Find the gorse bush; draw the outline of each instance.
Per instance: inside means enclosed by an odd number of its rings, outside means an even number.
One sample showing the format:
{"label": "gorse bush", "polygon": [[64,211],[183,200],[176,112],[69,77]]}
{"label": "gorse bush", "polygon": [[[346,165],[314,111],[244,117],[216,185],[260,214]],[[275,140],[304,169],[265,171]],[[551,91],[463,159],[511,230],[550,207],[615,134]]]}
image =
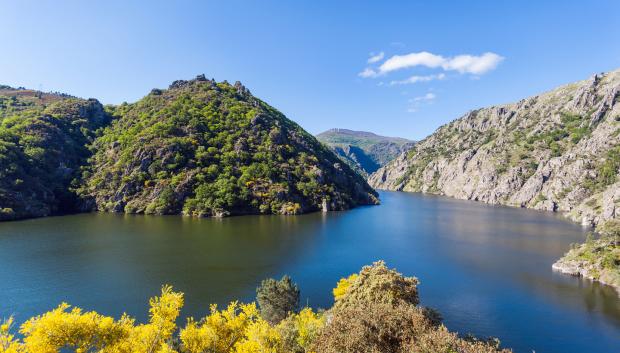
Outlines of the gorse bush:
{"label": "gorse bush", "polygon": [[[147,324],[139,324],[125,314],[118,320],[93,312],[86,312],[63,303],[56,309],[26,321],[19,330],[21,339],[11,332],[13,322],[10,318],[0,326],[0,353],[56,353],[73,351],[77,353],[95,352],[102,353],[321,353],[407,352],[428,353],[446,352],[471,353],[510,352],[499,348],[498,340],[480,340],[470,337],[462,338],[443,327],[434,311],[418,306],[417,279],[405,277],[393,270],[387,268],[382,261],[363,268],[357,276],[348,277],[349,284],[345,287],[340,283],[335,306],[326,311],[318,313],[307,307],[298,312],[287,311],[287,316],[275,325],[262,318],[255,303],[243,304],[234,301],[220,311],[216,305],[211,305],[211,312],[201,320],[188,319],[184,327],[178,329],[176,323],[183,304],[183,293],[175,292],[170,286],[163,286],[161,295],[150,300],[150,318]],[[297,288],[287,280],[286,288]]]}

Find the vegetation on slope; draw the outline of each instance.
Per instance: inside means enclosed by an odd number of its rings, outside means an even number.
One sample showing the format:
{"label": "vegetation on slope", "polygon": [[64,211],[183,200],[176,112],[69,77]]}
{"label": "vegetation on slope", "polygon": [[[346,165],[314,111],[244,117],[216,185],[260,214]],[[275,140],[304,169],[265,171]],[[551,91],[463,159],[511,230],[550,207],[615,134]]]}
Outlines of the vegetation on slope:
{"label": "vegetation on slope", "polygon": [[[176,325],[183,303],[183,295],[167,286],[163,287],[161,296],[150,299],[150,321],[146,324],[137,324],[135,320],[125,315],[119,320],[93,312],[88,312],[62,304],[54,310],[28,320],[21,327],[22,339],[15,337],[11,329],[11,318],[0,326],[0,353],[55,353],[73,350],[77,352],[124,353],[200,353],[205,352],[230,353],[358,353],[363,352],[426,353],[448,352],[471,353],[511,352],[500,348],[498,340],[481,340],[470,337],[461,338],[443,326],[438,312],[418,306],[417,279],[405,277],[380,261],[370,266],[364,267],[359,274],[340,281],[334,292],[338,292],[335,305],[329,310],[316,312],[308,307],[287,312],[286,317],[271,324],[262,317],[255,303],[241,304],[235,301],[221,311],[216,305],[211,305],[211,313],[200,320],[189,319],[184,327],[179,330]],[[281,292],[268,290],[261,293],[272,295],[269,302],[290,302],[290,291]],[[288,299],[276,298],[283,293]]]}
{"label": "vegetation on slope", "polygon": [[355,131],[344,129],[331,129],[316,136],[320,141],[328,145],[339,156],[353,168],[362,175],[367,176],[386,164],[414,145],[414,142],[403,138],[380,136],[369,132]]}
{"label": "vegetation on slope", "polygon": [[84,100],[61,94],[53,94],[23,89],[14,89],[7,86],[0,86],[0,220],[9,220],[30,217],[37,217],[73,211],[78,207],[78,199],[73,188],[79,184],[80,170],[90,155],[86,145],[92,142],[96,130],[110,121],[101,104],[94,99]]}
{"label": "vegetation on slope", "polygon": [[202,75],[191,81],[176,81],[166,90],[155,89],[137,103],[118,106],[113,113],[118,117],[94,143],[95,154],[91,160],[90,167],[84,174],[85,184],[80,194],[91,200],[97,209],[105,211],[153,214],[181,214],[200,216],[219,216],[252,213],[294,214],[317,210],[343,210],[359,205],[377,203],[376,193],[366,182],[313,137],[272,107],[251,95],[249,91],[238,82],[234,85],[207,80]]}
{"label": "vegetation on slope", "polygon": [[599,227],[600,237],[596,240],[593,234],[590,234],[586,242],[582,244],[575,244],[571,250],[561,259],[553,265],[553,268],[559,271],[570,274],[580,276],[601,282],[615,287],[620,295],[620,220],[607,221],[604,225]]}
{"label": "vegetation on slope", "polygon": [[399,158],[370,177],[369,182],[376,188],[427,192],[491,203],[565,212],[573,219],[586,225],[595,225],[616,217],[620,204],[620,103],[620,69],[590,79],[561,87],[549,92],[522,100],[516,103],[474,110],[464,116],[441,127],[430,136],[416,144],[404,158]]}

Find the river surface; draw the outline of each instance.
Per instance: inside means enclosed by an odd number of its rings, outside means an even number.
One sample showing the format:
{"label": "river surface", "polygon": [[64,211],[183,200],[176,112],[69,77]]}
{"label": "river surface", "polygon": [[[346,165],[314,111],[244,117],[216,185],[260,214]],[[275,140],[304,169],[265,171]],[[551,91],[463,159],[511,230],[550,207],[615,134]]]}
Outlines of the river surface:
{"label": "river surface", "polygon": [[422,304],[441,310],[448,328],[463,333],[499,337],[504,346],[514,348],[516,352],[620,352],[620,299],[612,289],[589,281],[552,272],[551,264],[569,249],[571,243],[584,241],[587,230],[554,214],[418,194],[385,192],[381,194],[382,205],[358,208],[347,212],[317,213],[300,216],[248,216],[219,219],[195,219],[176,216],[146,216],[103,214],[87,214],[0,223],[0,317],[14,316],[19,323],[32,316],[51,309],[64,302],[117,317],[125,311],[141,320],[147,318],[148,298],[158,293],[162,284],[170,284],[187,294],[182,316],[201,317],[208,312],[209,303],[225,304],[232,299],[253,300],[256,286],[265,278],[289,274],[301,286],[303,303],[315,307],[329,307],[333,301],[331,291],[338,279],[358,271],[364,265],[381,258],[404,274],[418,276]]}

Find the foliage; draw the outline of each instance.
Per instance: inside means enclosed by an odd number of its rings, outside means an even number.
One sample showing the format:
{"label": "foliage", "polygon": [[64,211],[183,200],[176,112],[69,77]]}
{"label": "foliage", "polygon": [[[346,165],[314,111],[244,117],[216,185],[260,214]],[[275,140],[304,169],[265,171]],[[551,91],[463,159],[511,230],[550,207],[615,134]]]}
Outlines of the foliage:
{"label": "foliage", "polygon": [[341,278],[337,284],[337,286],[333,289],[333,293],[335,301],[337,301],[342,298],[343,298],[349,288],[353,282],[355,282],[358,277],[358,274],[354,273],[349,276],[350,277],[345,278]]}
{"label": "foliage", "polygon": [[172,352],[171,342],[173,334],[176,330],[176,321],[183,303],[183,294],[173,291],[171,287],[163,286],[161,296],[150,299],[150,320],[148,324],[135,325],[135,320],[125,315],[117,321],[110,317],[104,316],[95,312],[84,312],[79,308],[71,308],[68,304],[64,303],[54,310],[28,320],[21,327],[20,332],[24,337],[22,342],[8,333],[11,319],[0,329],[0,348],[0,352],[31,353],[56,353],[70,349],[78,353],[92,352],[111,353],[157,353]]}
{"label": "foliage", "polygon": [[386,164],[414,145],[413,141],[402,138],[380,136],[369,132],[355,131],[344,129],[331,129],[320,134],[316,135],[317,139],[330,147],[338,156],[355,170],[365,176],[374,172],[380,167]]}
{"label": "foliage", "polygon": [[295,312],[299,306],[300,296],[300,291],[297,285],[292,281],[290,277],[285,275],[281,280],[277,281],[271,278],[262,281],[261,285],[257,289],[257,300],[260,310],[261,316],[271,324],[276,324],[284,319],[291,313]]}
{"label": "foliage", "polygon": [[59,94],[50,94],[27,90],[18,90],[5,88],[0,90],[0,220],[4,220],[51,215],[56,213],[73,211],[79,206],[78,199],[72,188],[79,184],[80,170],[90,155],[86,145],[93,141],[97,129],[108,123],[109,117],[104,111],[100,103],[95,100],[85,100]]}
{"label": "foliage", "polygon": [[558,263],[573,263],[577,267],[587,270],[587,275],[595,279],[600,280],[617,288],[620,288],[620,221],[616,220],[610,220],[599,226],[600,236],[596,239],[592,233],[589,234],[585,243],[573,247]]}
{"label": "foliage", "polygon": [[598,182],[603,186],[607,186],[615,183],[618,177],[620,168],[620,146],[617,146],[608,151],[605,159],[603,163],[599,166],[598,171]]}
{"label": "foliage", "polygon": [[[334,293],[337,298],[333,308],[358,307],[364,307],[373,303],[383,303],[391,305],[396,305],[402,303],[416,306],[419,302],[417,289],[418,279],[414,277],[405,277],[393,269],[389,269],[383,261],[379,261],[370,266],[364,266],[357,276],[349,276],[344,285],[341,279]],[[342,292],[343,286],[345,289],[343,294]]]}
{"label": "foliage", "polygon": [[168,90],[156,90],[134,104],[124,104],[113,109],[118,118],[94,143],[95,154],[91,160],[91,165],[84,174],[86,182],[80,194],[92,199],[99,210],[132,213],[161,214],[184,214],[196,216],[219,216],[254,213],[293,214],[317,210],[326,207],[330,209],[345,209],[362,204],[372,204],[377,202],[376,194],[362,178],[345,165],[330,151],[300,127],[273,108],[253,96],[240,84],[216,83],[200,77],[191,81],[175,81]]}
{"label": "foliage", "polygon": [[291,314],[276,326],[281,338],[281,352],[287,352],[302,353],[311,351],[311,346],[324,327],[326,322],[324,314],[315,313],[309,308],[304,308],[297,314]]}
{"label": "foliage", "polygon": [[393,269],[388,269],[384,262],[377,262],[370,266],[364,267],[359,274],[340,281],[334,293],[336,297],[336,303],[328,313],[330,320],[314,341],[313,349],[320,353],[363,352],[422,352],[426,353],[445,352],[456,352],[473,353],[498,351],[498,343],[494,341],[490,343],[474,340],[467,341],[448,331],[441,323],[440,317],[436,311],[418,306],[417,279],[403,276]]}
{"label": "foliage", "polygon": [[411,352],[430,353],[440,352],[483,353],[500,351],[498,340],[479,340],[468,337],[462,339],[442,326],[436,312],[417,305],[416,279],[404,277],[380,261],[364,268],[358,275],[349,277],[344,292],[333,307],[325,313],[316,313],[306,307],[298,313],[290,312],[286,318],[275,325],[263,319],[254,303],[244,304],[232,302],[223,310],[212,304],[210,314],[198,321],[190,317],[184,327],[177,331],[176,322],[183,304],[183,295],[164,285],[160,296],[150,299],[150,318],[148,324],[136,324],[135,320],[126,315],[117,320],[92,311],[86,312],[63,303],[57,308],[27,321],[21,327],[22,338],[17,338],[11,331],[12,319],[5,321],[0,327],[0,353],[56,353],[73,351],[77,353],[95,352],[102,353],[305,353]]}

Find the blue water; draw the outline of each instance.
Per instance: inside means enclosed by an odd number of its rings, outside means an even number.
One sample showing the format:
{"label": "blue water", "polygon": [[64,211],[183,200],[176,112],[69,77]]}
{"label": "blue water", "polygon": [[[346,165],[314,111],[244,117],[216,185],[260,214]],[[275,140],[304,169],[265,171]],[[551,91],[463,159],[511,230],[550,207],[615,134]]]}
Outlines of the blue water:
{"label": "blue water", "polygon": [[173,216],[135,216],[104,214],[87,214],[5,223],[0,224],[0,317],[14,315],[19,322],[54,307],[63,301],[109,315],[119,316],[125,311],[140,319],[146,319],[148,298],[157,294],[162,284],[169,283],[186,293],[186,304],[181,315],[199,317],[207,313],[210,302],[224,304],[233,299],[253,300],[255,287],[265,278],[289,274],[301,286],[303,302],[315,307],[326,307],[332,304],[331,290],[339,278],[358,271],[364,265],[382,259],[406,275],[419,277],[422,304],[441,310],[448,328],[464,333],[499,337],[504,347],[511,347],[517,352],[620,352],[620,299],[613,289],[585,280],[556,273],[551,270],[551,264],[569,248],[571,243],[584,241],[586,230],[554,214],[416,194],[383,192],[381,205],[325,214],[318,213],[300,216],[249,216],[221,219],[195,219]]}

